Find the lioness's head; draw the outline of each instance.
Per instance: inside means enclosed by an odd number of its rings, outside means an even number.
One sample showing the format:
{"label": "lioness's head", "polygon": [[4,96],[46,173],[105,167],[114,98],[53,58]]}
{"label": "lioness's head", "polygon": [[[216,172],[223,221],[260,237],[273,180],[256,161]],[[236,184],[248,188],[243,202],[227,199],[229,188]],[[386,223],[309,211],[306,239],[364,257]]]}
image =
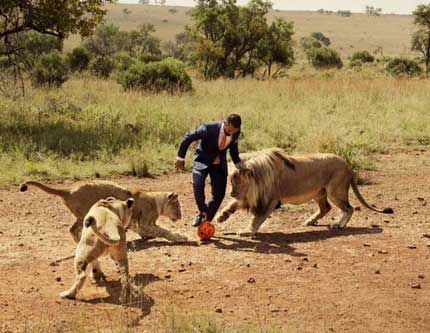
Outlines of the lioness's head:
{"label": "lioness's head", "polygon": [[[117,199],[113,197],[107,197],[109,198],[99,200],[94,206],[99,206],[108,208],[110,210],[118,216],[124,226],[128,226],[130,222],[132,215],[132,208],[134,204],[134,199],[130,198],[124,201]],[[88,227],[96,221],[93,219],[85,219],[85,226]]]}
{"label": "lioness's head", "polygon": [[242,168],[242,169],[235,170],[231,176],[230,175],[231,189],[231,197],[236,198],[234,199],[240,200],[244,199],[249,189],[251,178],[253,175],[251,170],[246,168]]}
{"label": "lioness's head", "polygon": [[164,204],[162,214],[167,217],[174,221],[180,220],[182,216],[181,213],[181,208],[177,193],[173,192],[172,192],[167,195],[166,201]]}

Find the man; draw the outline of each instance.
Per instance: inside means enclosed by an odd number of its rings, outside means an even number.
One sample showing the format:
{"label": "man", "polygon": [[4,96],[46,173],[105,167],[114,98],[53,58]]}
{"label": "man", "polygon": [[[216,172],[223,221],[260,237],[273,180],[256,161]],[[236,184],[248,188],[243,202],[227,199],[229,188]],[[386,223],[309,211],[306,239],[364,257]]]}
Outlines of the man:
{"label": "man", "polygon": [[[201,140],[194,154],[193,161],[193,187],[195,199],[199,212],[192,224],[195,227],[199,226],[203,221],[212,221],[224,198],[226,189],[228,172],[226,152],[229,148],[232,160],[237,168],[241,167],[242,163],[239,157],[238,144],[238,138],[240,134],[241,120],[240,116],[236,114],[231,114],[223,121],[211,122],[205,123],[193,131],[186,133],[179,147],[177,158],[175,165],[176,169],[183,170],[185,165],[185,156],[188,148],[193,141]],[[211,197],[207,203],[205,201],[205,180],[209,174],[212,188]]]}

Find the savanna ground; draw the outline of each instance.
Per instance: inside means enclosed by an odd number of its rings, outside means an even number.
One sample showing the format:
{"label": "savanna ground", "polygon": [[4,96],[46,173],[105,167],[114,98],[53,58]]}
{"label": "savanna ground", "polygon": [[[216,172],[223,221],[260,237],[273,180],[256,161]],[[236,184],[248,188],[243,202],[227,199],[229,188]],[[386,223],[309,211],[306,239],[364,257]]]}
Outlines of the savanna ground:
{"label": "savanna ground", "polygon": [[[245,213],[236,214],[224,224],[217,226],[217,234],[211,243],[201,244],[192,241],[184,244],[173,244],[161,239],[141,241],[129,231],[129,256],[131,273],[144,288],[145,297],[126,307],[118,303],[119,287],[118,276],[109,260],[101,260],[108,277],[106,284],[96,285],[87,280],[76,301],[58,299],[58,294],[70,286],[74,277],[71,257],[75,246],[66,229],[74,219],[60,201],[34,188],[20,194],[16,185],[3,185],[0,189],[1,214],[0,221],[0,332],[261,332],[427,332],[430,321],[428,306],[430,299],[430,214],[427,204],[430,197],[430,160],[428,150],[418,147],[391,148],[374,159],[375,170],[366,174],[370,184],[359,188],[368,200],[380,207],[391,206],[395,211],[395,215],[379,215],[363,208],[355,212],[349,226],[340,232],[326,228],[336,216],[335,211],[324,219],[319,227],[302,227],[303,220],[315,210],[315,205],[284,206],[265,223],[257,239],[241,238],[235,233],[246,226],[248,218]],[[189,173],[165,175],[155,179],[127,177],[116,177],[111,180],[126,186],[137,186],[152,190],[178,190],[183,206],[183,220],[175,223],[161,219],[160,224],[196,239],[190,223],[195,212]],[[70,183],[58,181],[51,184],[61,187]],[[353,206],[360,206],[352,197]]]}

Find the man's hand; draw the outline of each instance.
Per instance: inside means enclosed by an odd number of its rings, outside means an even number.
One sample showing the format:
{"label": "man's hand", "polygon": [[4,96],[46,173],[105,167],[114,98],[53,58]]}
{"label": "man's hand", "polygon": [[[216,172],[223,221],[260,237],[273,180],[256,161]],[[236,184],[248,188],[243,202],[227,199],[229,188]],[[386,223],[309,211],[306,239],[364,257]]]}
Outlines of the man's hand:
{"label": "man's hand", "polygon": [[235,164],[236,169],[240,170],[244,168],[244,163],[241,161]]}
{"label": "man's hand", "polygon": [[177,159],[175,162],[175,166],[176,170],[181,171],[183,171],[185,166],[185,162],[186,161]]}

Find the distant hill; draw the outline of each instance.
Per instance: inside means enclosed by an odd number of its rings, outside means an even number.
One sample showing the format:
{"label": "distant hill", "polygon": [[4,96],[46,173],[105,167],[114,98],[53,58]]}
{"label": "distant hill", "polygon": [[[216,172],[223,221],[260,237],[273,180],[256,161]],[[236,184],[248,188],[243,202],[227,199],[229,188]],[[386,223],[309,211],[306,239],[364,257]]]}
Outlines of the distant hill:
{"label": "distant hill", "polygon": [[[280,17],[294,22],[296,34],[294,39],[298,42],[301,37],[316,31],[322,32],[330,38],[334,47],[340,51],[344,58],[355,51],[364,49],[373,51],[379,47],[383,48],[384,55],[410,55],[410,36],[415,29],[412,16],[404,15],[384,15],[377,17],[370,17],[363,14],[354,14],[350,17],[341,17],[334,14],[328,15],[315,12],[295,11],[280,11],[274,10],[269,13],[269,19]],[[129,4],[117,4],[107,6],[108,10],[107,20],[121,27],[121,29],[128,30],[132,29],[143,23],[153,23],[157,30],[156,35],[163,40],[173,40],[176,34],[183,31],[185,25],[192,23],[188,12],[191,7],[179,7]],[[65,47],[68,51],[80,43],[79,37],[73,35],[65,42]],[[125,7],[132,13],[122,14]]]}

